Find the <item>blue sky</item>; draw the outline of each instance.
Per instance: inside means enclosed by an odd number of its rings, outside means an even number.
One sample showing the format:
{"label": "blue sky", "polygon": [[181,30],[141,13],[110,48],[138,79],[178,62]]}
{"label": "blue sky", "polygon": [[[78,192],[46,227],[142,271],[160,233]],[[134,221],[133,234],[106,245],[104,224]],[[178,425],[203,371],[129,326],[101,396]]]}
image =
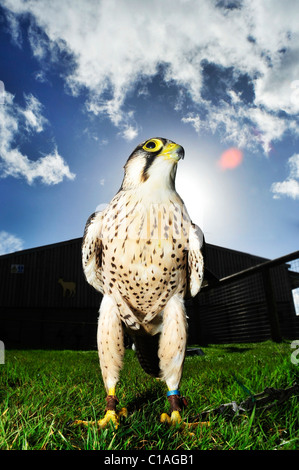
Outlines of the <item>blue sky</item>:
{"label": "blue sky", "polygon": [[295,1],[265,0],[222,1],[202,0],[117,1],[111,0],[41,0],[33,1],[3,0],[0,9],[0,213],[0,254],[58,242],[82,236],[86,220],[93,211],[110,200],[120,187],[125,161],[137,144],[150,137],[161,136],[175,141],[185,147],[185,159],[178,164],[177,189],[183,199],[194,222],[202,227],[206,242],[270,258],[278,257],[298,249],[299,231],[299,9]]}

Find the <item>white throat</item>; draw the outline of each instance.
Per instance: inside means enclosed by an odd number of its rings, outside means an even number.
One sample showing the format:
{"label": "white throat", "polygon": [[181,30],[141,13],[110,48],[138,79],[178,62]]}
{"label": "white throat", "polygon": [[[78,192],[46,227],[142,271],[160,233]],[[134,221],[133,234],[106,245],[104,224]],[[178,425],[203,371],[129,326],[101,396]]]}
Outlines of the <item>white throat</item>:
{"label": "white throat", "polygon": [[152,165],[148,179],[144,182],[139,185],[136,189],[136,193],[144,202],[149,201],[152,203],[165,203],[171,199],[178,197],[175,187],[175,179],[176,167],[174,166],[171,167],[171,171],[169,172],[170,168],[169,167],[170,163],[166,161],[162,164],[156,165]]}

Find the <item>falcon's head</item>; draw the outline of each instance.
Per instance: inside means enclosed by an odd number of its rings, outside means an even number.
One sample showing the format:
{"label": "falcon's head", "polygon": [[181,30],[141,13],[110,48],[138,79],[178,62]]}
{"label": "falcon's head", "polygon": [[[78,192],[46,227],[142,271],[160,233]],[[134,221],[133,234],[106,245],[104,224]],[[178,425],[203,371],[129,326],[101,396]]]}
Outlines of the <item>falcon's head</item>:
{"label": "falcon's head", "polygon": [[184,158],[184,151],[183,147],[165,138],[156,137],[148,140],[138,145],[129,157],[124,167],[125,173],[121,188],[123,190],[131,189],[139,187],[144,184],[152,184],[166,186],[174,190],[175,184],[176,166],[179,160]]}

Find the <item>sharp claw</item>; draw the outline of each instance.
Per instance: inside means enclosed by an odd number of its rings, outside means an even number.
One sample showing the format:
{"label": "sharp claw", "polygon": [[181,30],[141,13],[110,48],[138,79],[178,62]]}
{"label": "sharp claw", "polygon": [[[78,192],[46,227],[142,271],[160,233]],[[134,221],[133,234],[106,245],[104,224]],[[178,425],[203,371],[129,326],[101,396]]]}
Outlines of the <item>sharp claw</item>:
{"label": "sharp claw", "polygon": [[67,424],[71,426],[81,425],[88,426],[89,423],[90,425],[90,422],[89,421],[81,420],[75,420],[73,421],[69,421]]}
{"label": "sharp claw", "polygon": [[105,415],[104,418],[98,421],[97,422],[98,427],[101,429],[105,428],[108,424],[111,421],[113,424],[115,429],[117,429],[119,424],[119,417],[115,410],[107,410]]}
{"label": "sharp claw", "polygon": [[[187,430],[195,428],[199,426],[205,426],[205,425],[209,426],[211,424],[208,422],[201,422],[187,423],[183,422],[181,417],[179,411],[173,411],[170,417],[167,413],[163,413],[160,418],[160,422],[162,423],[166,423],[171,426],[175,426],[175,425],[179,424],[183,431],[184,430],[188,429]],[[194,435],[193,433],[189,433],[190,435]]]}
{"label": "sharp claw", "polygon": [[160,421],[161,423],[166,422],[170,425],[174,425],[180,423],[182,420],[179,411],[172,411],[171,415],[170,417],[167,413],[163,413],[160,418]]}
{"label": "sharp claw", "polygon": [[127,418],[128,414],[127,408],[123,407],[125,408],[120,408],[122,409],[118,412],[118,416],[120,417],[123,417]]}
{"label": "sharp claw", "polygon": [[71,423],[73,425],[82,425],[87,426],[96,423],[99,429],[103,429],[107,427],[108,426],[110,422],[112,422],[115,429],[117,429],[119,425],[119,421],[121,417],[127,417],[127,410],[126,408],[122,408],[119,412],[117,412],[113,410],[107,410],[103,419],[96,421],[92,421],[76,420]]}
{"label": "sharp claw", "polygon": [[165,422],[170,425],[171,424],[171,420],[170,416],[166,413],[162,413],[160,418],[160,422],[162,423],[166,423]]}

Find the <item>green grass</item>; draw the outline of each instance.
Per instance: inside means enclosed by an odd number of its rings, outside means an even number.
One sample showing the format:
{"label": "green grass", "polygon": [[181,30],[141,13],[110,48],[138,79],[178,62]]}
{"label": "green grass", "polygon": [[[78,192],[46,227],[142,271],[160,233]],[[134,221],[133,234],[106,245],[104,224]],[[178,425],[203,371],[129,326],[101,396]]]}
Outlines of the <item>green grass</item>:
{"label": "green grass", "polygon": [[[79,450],[103,449],[120,450],[142,449],[147,450],[177,450],[214,449],[225,450],[260,449],[299,449],[299,397],[292,397],[288,401],[269,410],[255,410],[251,413],[236,416],[231,419],[221,415],[212,416],[209,425],[195,428],[193,436],[159,422],[160,413],[168,410],[168,403],[165,397],[166,389],[164,384],[146,375],[140,367],[133,351],[127,350],[125,362],[117,392],[121,406],[127,406],[129,414],[116,431],[111,426],[100,432],[94,424],[84,427],[69,425],[70,421],[77,419],[95,420],[104,417],[105,395],[96,351],[6,351],[5,364],[0,366],[0,449]],[[292,351],[288,342],[280,344],[267,342],[258,344],[226,345],[215,345],[203,348],[205,355],[186,358],[180,391],[188,398],[188,406],[184,412],[184,419],[191,421],[198,413],[232,401],[239,403],[248,397],[240,382],[254,394],[261,392],[267,387],[285,388],[299,381],[299,365],[292,365],[290,358]]]}

